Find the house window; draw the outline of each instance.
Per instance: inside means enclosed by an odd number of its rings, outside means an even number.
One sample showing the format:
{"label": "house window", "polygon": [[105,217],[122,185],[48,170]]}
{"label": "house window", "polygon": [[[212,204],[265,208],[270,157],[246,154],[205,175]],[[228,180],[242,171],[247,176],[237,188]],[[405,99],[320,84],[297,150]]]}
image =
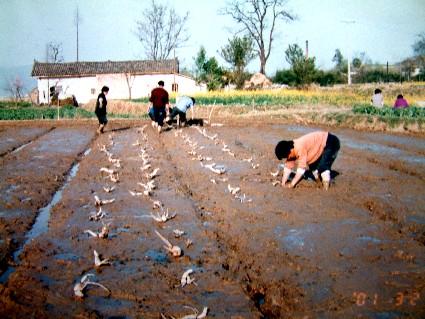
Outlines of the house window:
{"label": "house window", "polygon": [[94,95],[95,93],[95,88],[91,88],[91,94]]}
{"label": "house window", "polygon": [[177,83],[173,83],[172,86],[172,92],[178,92],[178,84]]}

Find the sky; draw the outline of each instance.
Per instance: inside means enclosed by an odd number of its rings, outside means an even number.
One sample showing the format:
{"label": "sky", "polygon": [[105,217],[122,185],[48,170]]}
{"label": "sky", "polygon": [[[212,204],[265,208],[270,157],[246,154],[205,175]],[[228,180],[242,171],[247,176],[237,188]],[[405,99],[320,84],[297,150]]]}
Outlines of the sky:
{"label": "sky", "polygon": [[[142,46],[135,33],[137,28],[136,21],[143,19],[143,11],[150,6],[152,0],[0,0],[0,68],[32,65],[34,60],[46,61],[46,43],[53,41],[62,43],[65,62],[76,62],[76,26],[74,20],[77,6],[81,20],[79,24],[79,61],[133,60],[145,58]],[[273,76],[278,69],[288,68],[284,53],[289,44],[296,43],[304,49],[306,40],[309,42],[309,56],[316,57],[316,66],[323,69],[330,69],[333,65],[332,59],[337,48],[341,50],[344,57],[353,56],[363,51],[374,62],[392,64],[412,55],[412,45],[418,39],[417,35],[425,31],[425,0],[288,0],[285,7],[298,18],[290,23],[280,23],[276,32],[272,52],[266,67],[266,75]],[[175,51],[182,67],[193,70],[193,61],[201,46],[205,46],[208,57],[215,56],[222,65],[227,65],[218,53],[239,28],[230,17],[219,14],[219,9],[225,7],[227,0],[154,0],[174,8],[180,16],[189,11],[187,26],[188,41],[183,47]],[[247,68],[252,72],[257,72],[260,66],[259,59],[254,59]]]}

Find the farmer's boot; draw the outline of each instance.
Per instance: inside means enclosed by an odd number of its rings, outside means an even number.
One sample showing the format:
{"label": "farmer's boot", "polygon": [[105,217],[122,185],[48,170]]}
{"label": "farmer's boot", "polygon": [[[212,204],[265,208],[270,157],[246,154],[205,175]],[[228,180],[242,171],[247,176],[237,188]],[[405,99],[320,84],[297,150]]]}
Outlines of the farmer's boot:
{"label": "farmer's boot", "polygon": [[313,175],[316,182],[320,181],[319,176],[318,170],[314,170],[313,172],[312,170],[312,175]]}
{"label": "farmer's boot", "polygon": [[330,185],[330,170],[327,170],[323,172],[322,171],[321,175],[323,187],[326,191],[329,189]]}

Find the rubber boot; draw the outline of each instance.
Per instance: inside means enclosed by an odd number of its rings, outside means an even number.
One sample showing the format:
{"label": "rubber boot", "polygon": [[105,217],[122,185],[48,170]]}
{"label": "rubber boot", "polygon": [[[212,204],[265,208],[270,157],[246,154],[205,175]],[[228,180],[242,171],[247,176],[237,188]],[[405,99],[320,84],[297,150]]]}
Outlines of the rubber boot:
{"label": "rubber boot", "polygon": [[322,171],[321,175],[323,187],[326,191],[329,189],[330,185],[330,170],[327,170],[323,172]]}
{"label": "rubber boot", "polygon": [[318,170],[314,170],[312,173],[312,175],[313,175],[316,182],[320,180],[319,177],[319,175]]}

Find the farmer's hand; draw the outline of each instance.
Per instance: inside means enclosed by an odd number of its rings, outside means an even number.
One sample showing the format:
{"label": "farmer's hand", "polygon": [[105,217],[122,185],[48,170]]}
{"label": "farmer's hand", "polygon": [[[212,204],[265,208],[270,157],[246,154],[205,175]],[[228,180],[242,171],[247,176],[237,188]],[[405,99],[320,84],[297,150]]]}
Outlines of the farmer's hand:
{"label": "farmer's hand", "polygon": [[290,189],[295,187],[296,186],[291,183],[288,183],[283,186],[286,188],[290,188]]}

